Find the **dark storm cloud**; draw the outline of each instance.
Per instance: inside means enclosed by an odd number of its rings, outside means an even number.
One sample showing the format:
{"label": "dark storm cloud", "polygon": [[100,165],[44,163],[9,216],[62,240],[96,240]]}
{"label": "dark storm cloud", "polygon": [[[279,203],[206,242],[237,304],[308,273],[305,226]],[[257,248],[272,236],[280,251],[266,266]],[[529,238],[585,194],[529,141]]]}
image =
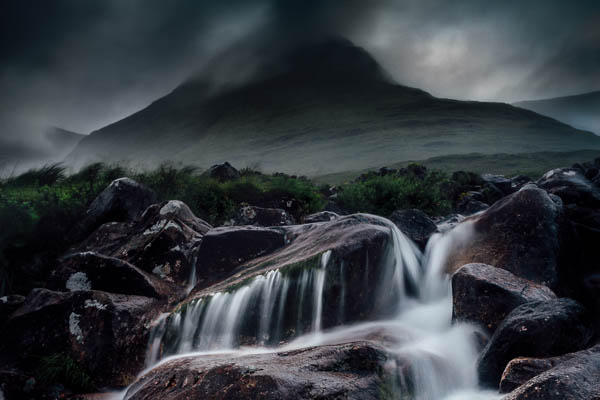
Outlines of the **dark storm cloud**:
{"label": "dark storm cloud", "polygon": [[132,113],[164,94],[198,71],[221,81],[238,81],[247,76],[252,67],[271,52],[329,35],[345,36],[370,50],[399,82],[427,90],[438,96],[508,101],[580,92],[599,88],[600,55],[600,1],[527,0],[495,2],[476,0],[225,0],[218,1],[182,0],[86,0],[7,0],[1,5],[0,140],[32,139],[43,125],[55,125],[86,133]]}

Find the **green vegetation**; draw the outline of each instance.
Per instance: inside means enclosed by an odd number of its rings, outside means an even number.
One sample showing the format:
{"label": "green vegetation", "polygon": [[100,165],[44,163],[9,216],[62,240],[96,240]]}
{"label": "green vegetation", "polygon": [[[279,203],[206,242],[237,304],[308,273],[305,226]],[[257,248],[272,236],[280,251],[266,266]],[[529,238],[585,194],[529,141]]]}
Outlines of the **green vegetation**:
{"label": "green vegetation", "polygon": [[444,188],[449,178],[444,174],[437,171],[427,172],[422,176],[409,172],[384,176],[368,175],[365,178],[343,186],[344,190],[339,195],[338,204],[345,210],[352,213],[357,212],[365,212],[384,216],[388,216],[394,211],[400,209],[417,208],[431,215],[441,215],[451,212],[450,201],[445,197]]}
{"label": "green vegetation", "polygon": [[[554,168],[567,167],[583,160],[592,160],[600,156],[600,150],[581,150],[566,152],[541,152],[510,154],[505,153],[495,154],[484,154],[478,153],[447,155],[416,161],[409,161],[390,164],[389,168],[401,168],[415,162],[428,168],[451,172],[460,170],[481,173],[488,173],[509,176],[526,175],[533,179],[537,179],[546,172]],[[314,178],[314,182],[334,184],[339,184],[353,179],[362,173],[378,169],[373,169],[349,171],[341,173],[329,174]]]}
{"label": "green vegetation", "polygon": [[[0,295],[11,293],[26,294],[33,287],[43,287],[49,272],[53,270],[57,259],[74,243],[73,228],[84,216],[87,209],[96,196],[116,178],[128,176],[154,189],[160,201],[175,199],[185,202],[197,216],[216,226],[230,219],[242,203],[263,207],[282,208],[291,200],[294,205],[292,212],[296,218],[322,210],[326,203],[329,189],[326,185],[318,186],[309,179],[281,174],[264,174],[248,169],[242,170],[239,178],[227,181],[219,181],[202,174],[195,168],[178,168],[165,164],[154,170],[141,172],[103,164],[93,164],[74,174],[68,175],[61,165],[56,164],[29,171],[21,175],[0,181],[0,224],[3,228],[0,232]],[[447,176],[443,173],[410,167],[392,175],[367,174],[338,188],[337,205],[348,212],[365,212],[388,216],[396,209],[418,208],[432,215],[441,215],[450,211],[450,203],[444,196]]]}
{"label": "green vegetation", "polygon": [[95,389],[92,379],[88,373],[80,366],[78,362],[68,355],[61,353],[51,355],[41,358],[39,365],[36,371],[37,378],[42,382],[46,384],[62,384],[80,393],[88,392]]}

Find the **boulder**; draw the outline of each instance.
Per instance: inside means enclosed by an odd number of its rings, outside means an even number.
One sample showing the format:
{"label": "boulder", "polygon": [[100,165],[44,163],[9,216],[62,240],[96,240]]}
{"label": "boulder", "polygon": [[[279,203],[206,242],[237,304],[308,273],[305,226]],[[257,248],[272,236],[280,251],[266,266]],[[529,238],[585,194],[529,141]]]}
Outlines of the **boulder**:
{"label": "boulder", "polygon": [[555,356],[585,348],[593,335],[588,316],[585,309],[574,300],[564,298],[558,299],[532,302],[521,305],[514,309],[505,319],[496,330],[490,341],[483,351],[478,362],[478,371],[480,383],[486,386],[497,388],[503,371],[510,360],[519,357],[548,357]]}
{"label": "boulder", "polygon": [[84,241],[70,250],[71,253],[91,251],[126,261],[145,271],[150,272],[164,280],[181,285],[188,285],[193,277],[193,272],[196,260],[196,254],[202,240],[203,235],[211,228],[209,224],[198,218],[193,214],[187,205],[180,201],[174,200],[150,206],[143,214],[141,220],[135,223],[110,223],[101,226]]}
{"label": "boulder", "polygon": [[368,342],[357,342],[338,345],[305,348],[291,351],[241,356],[232,358],[226,355],[184,357],[166,362],[151,370],[139,378],[128,390],[126,397],[131,400],[155,398],[186,399],[311,399],[380,399],[385,376],[383,365],[388,357],[383,350]]}
{"label": "boulder", "polygon": [[[226,346],[246,345],[260,343],[275,345],[312,330],[328,329],[342,324],[374,319],[395,314],[418,272],[418,249],[411,241],[404,237],[390,221],[371,215],[355,214],[327,222],[282,227],[277,229],[285,234],[285,246],[235,266],[236,259],[226,260],[232,254],[228,239],[220,244],[223,256],[213,258],[214,266],[229,265],[234,269],[228,278],[207,286],[206,281],[213,275],[201,272],[202,264],[199,257],[199,283],[185,301],[181,303],[165,321],[164,329],[160,333],[160,356],[181,352],[191,348],[205,349],[209,344],[201,338],[213,337],[226,342]],[[396,270],[392,259],[397,254],[393,245],[402,247],[402,263],[406,263],[405,269]],[[247,243],[254,232],[262,234],[258,227],[242,231],[242,242]],[[205,238],[202,246],[208,244],[206,254],[212,257],[216,254],[210,247],[212,231]],[[223,239],[217,237],[233,228],[217,228],[215,241]],[[232,316],[227,320],[215,320],[212,316],[218,314]],[[181,327],[191,327],[183,332]]]}
{"label": "boulder", "polygon": [[242,205],[238,210],[231,223],[233,225],[249,225],[269,227],[274,226],[292,225],[295,223],[294,218],[283,209],[258,207],[247,205]]}
{"label": "boulder", "polygon": [[303,223],[307,224],[311,223],[332,221],[340,217],[338,213],[330,211],[322,211],[320,212],[308,215],[303,218]]}
{"label": "boulder", "polygon": [[234,180],[240,178],[240,174],[238,170],[233,167],[229,162],[225,162],[222,164],[217,164],[210,167],[208,171],[207,171],[202,175],[221,181],[221,182],[226,181]]}
{"label": "boulder", "polygon": [[[565,360],[560,362],[543,372],[530,379],[502,399],[504,400],[561,400],[568,399],[595,400],[600,399],[600,358],[600,353],[596,347],[592,349],[565,356]],[[545,365],[550,366],[551,362]]]}
{"label": "boulder", "polygon": [[424,212],[414,209],[408,209],[406,210],[398,210],[393,212],[389,219],[397,226],[400,231],[417,244],[418,244],[421,249],[424,249],[429,239],[434,233],[438,232],[437,226],[434,223]]}
{"label": "boulder", "polygon": [[467,264],[459,269],[452,277],[453,319],[457,321],[473,322],[484,328],[491,335],[508,314],[519,305],[533,301],[550,300],[556,298],[555,294],[547,287],[518,277],[508,271],[485,264]]}
{"label": "boulder", "polygon": [[480,263],[491,265],[507,270],[520,277],[548,286],[552,289],[557,288],[559,277],[559,267],[564,257],[561,246],[568,236],[569,228],[561,207],[554,202],[546,192],[540,189],[526,186],[519,191],[504,198],[482,213],[468,218],[463,223],[472,225],[473,236],[467,245],[455,250],[448,258],[447,270],[452,273],[465,264]]}
{"label": "boulder", "polygon": [[60,265],[52,274],[48,283],[48,288],[60,291],[91,290],[97,290],[109,292],[159,298],[167,297],[177,290],[174,286],[141,270],[126,261],[92,252],[71,254],[61,259]]}
{"label": "boulder", "polygon": [[0,298],[0,328],[8,318],[9,318],[11,314],[23,304],[25,300],[25,297],[20,295],[7,295]]}
{"label": "boulder", "polygon": [[545,358],[539,358],[521,357],[511,360],[503,372],[500,384],[500,393],[507,393],[512,391],[537,376],[549,370],[566,361],[576,358],[589,355],[594,355],[600,358],[600,345],[596,345],[588,349],[555,357]]}
{"label": "boulder", "polygon": [[462,199],[458,204],[456,209],[458,213],[468,216],[485,210],[489,208],[488,204],[478,200],[474,200]]}
{"label": "boulder", "polygon": [[500,175],[487,174],[483,174],[482,177],[485,183],[493,185],[501,191],[504,195],[508,195],[516,191],[516,184],[512,180]]}
{"label": "boulder", "polygon": [[150,322],[158,315],[160,309],[156,300],[139,296],[131,296],[94,291],[56,292],[45,289],[34,289],[28,296],[23,306],[13,313],[0,335],[3,339],[0,353],[25,370],[36,370],[40,357],[64,354],[69,356],[77,362],[82,370],[87,371],[97,386],[126,386],[141,368],[144,362]]}
{"label": "boulder", "polygon": [[563,200],[564,204],[575,204],[581,207],[596,209],[600,208],[600,188],[596,185],[586,178],[580,169],[572,168],[559,168],[547,172],[542,178],[537,181],[539,187],[549,192],[558,196]]}
{"label": "boulder", "polygon": [[198,251],[196,269],[197,282],[201,287],[205,287],[229,276],[239,266],[251,260],[272,252],[285,245],[285,236],[282,231],[270,228],[247,226],[240,227],[223,227],[211,229],[204,237]]}
{"label": "boulder", "polygon": [[124,177],[115,180],[97,196],[86,212],[85,219],[75,228],[78,235],[88,233],[103,223],[110,222],[135,221],[139,219],[146,208],[157,201],[155,192],[143,185],[129,178]]}

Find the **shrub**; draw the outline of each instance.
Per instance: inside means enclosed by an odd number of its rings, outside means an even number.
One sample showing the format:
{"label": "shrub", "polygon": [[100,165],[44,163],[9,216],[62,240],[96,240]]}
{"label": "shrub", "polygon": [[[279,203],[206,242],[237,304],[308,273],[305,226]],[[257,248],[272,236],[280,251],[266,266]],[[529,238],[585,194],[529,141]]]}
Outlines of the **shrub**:
{"label": "shrub", "polygon": [[52,355],[41,358],[36,373],[37,378],[42,382],[48,384],[62,384],[77,392],[82,393],[88,392],[94,390],[95,386],[92,379],[85,369],[80,366],[78,362],[68,355],[61,353],[57,353]]}
{"label": "shrub", "polygon": [[444,197],[443,185],[448,180],[444,174],[437,172],[429,172],[424,176],[417,176],[410,174],[406,174],[379,176],[374,175],[345,185],[338,198],[339,205],[344,209],[350,212],[365,212],[384,216],[388,216],[394,211],[400,209],[417,208],[431,215],[441,215],[450,212],[450,202]]}

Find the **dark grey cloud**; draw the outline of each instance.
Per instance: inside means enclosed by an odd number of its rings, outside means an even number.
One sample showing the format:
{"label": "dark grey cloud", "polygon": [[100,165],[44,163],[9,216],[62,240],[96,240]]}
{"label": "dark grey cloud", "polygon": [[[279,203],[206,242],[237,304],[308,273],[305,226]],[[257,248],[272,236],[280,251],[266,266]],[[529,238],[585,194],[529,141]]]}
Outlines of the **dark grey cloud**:
{"label": "dark grey cloud", "polygon": [[571,94],[600,88],[600,2],[595,0],[563,1],[510,0],[499,2],[475,0],[222,0],[217,2],[197,0],[53,0],[6,0],[0,7],[0,143],[31,141],[45,125],[54,125],[86,133],[119,119],[145,106],[191,76],[210,76],[220,84],[242,80],[265,58],[282,49],[330,35],[344,36],[368,48],[398,82],[428,90],[437,96],[507,101]]}

